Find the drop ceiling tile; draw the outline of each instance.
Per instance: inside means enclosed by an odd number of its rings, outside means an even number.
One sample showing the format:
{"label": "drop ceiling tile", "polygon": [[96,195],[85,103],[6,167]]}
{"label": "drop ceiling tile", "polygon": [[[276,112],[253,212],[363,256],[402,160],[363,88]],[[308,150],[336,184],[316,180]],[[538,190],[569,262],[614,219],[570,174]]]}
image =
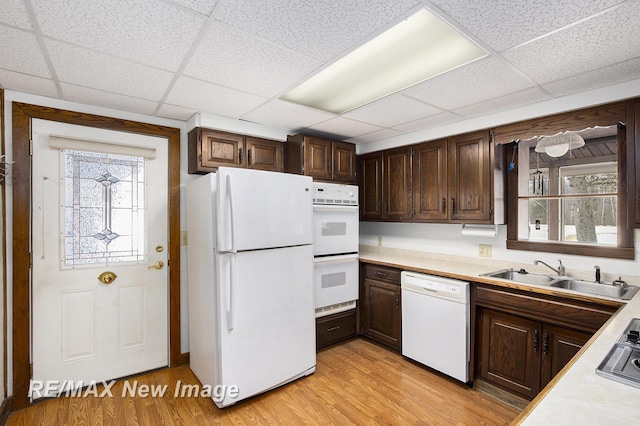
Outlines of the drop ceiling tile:
{"label": "drop ceiling tile", "polygon": [[354,137],[380,130],[383,130],[380,127],[358,121],[348,119],[341,117],[336,117],[315,125],[311,126],[310,129],[321,132],[333,135],[339,139],[342,139]]}
{"label": "drop ceiling tile", "polygon": [[585,18],[622,2],[622,0],[550,1],[546,0],[512,0],[506,1],[484,0],[476,0],[471,2],[467,0],[431,0],[434,4],[481,40],[498,52],[525,42]]}
{"label": "drop ceiling tile", "polygon": [[174,71],[179,67],[205,21],[205,17],[191,13],[180,8],[157,0],[136,1],[130,0],[32,0],[34,10],[42,31],[44,35],[90,49],[154,66],[162,69]]}
{"label": "drop ceiling tile", "polygon": [[266,101],[266,99],[246,93],[183,76],[179,78],[166,99],[167,103],[188,108],[192,108],[200,111],[232,118],[237,118],[242,115],[255,108]]}
{"label": "drop ceiling tile", "polygon": [[444,112],[439,114],[400,125],[394,126],[395,129],[405,133],[409,133],[440,126],[451,123],[463,120],[463,117],[450,112]]}
{"label": "drop ceiling tile", "polygon": [[0,22],[25,29],[31,30],[32,26],[24,4],[23,0],[3,0],[0,4]]}
{"label": "drop ceiling tile", "polygon": [[395,94],[343,114],[343,117],[364,122],[383,127],[392,127],[418,119],[437,114],[443,111],[439,109],[419,101],[400,94]]}
{"label": "drop ceiling tile", "polygon": [[280,100],[273,100],[246,114],[242,118],[253,122],[291,129],[299,129],[306,128],[335,117],[333,114],[304,106]]}
{"label": "drop ceiling tile", "polygon": [[640,57],[640,8],[637,1],[631,1],[607,13],[595,17],[579,25],[574,26],[535,41],[504,52],[503,56],[537,82],[542,84],[591,71],[613,64]]}
{"label": "drop ceiling tile", "polygon": [[403,93],[445,110],[451,110],[529,88],[535,84],[523,76],[502,60],[493,57],[489,57],[466,65],[406,89]]}
{"label": "drop ceiling tile", "polygon": [[517,93],[511,94],[494,99],[486,101],[473,105],[454,110],[453,112],[467,118],[482,116],[504,111],[550,99],[551,97],[540,89],[535,87]]}
{"label": "drop ceiling tile", "polygon": [[553,95],[557,97],[583,92],[624,82],[640,78],[640,58],[623,62],[571,77],[544,84],[543,87]]}
{"label": "drop ceiling tile", "polygon": [[55,98],[59,97],[55,84],[52,80],[6,70],[0,69],[0,87],[10,90],[27,93],[35,94]]}
{"label": "drop ceiling tile", "polygon": [[90,105],[99,106],[116,110],[149,115],[152,115],[159,103],[103,91],[64,83],[61,84],[64,99],[74,102]]}
{"label": "drop ceiling tile", "polygon": [[348,142],[358,144],[378,141],[400,135],[402,133],[395,130],[389,129],[381,129],[383,130],[376,131],[371,133],[346,140]]}
{"label": "drop ceiling tile", "polygon": [[0,68],[43,77],[50,77],[50,73],[39,46],[35,35],[29,32],[0,25],[0,57]]}
{"label": "drop ceiling tile", "polygon": [[154,101],[159,101],[164,95],[173,76],[172,73],[107,55],[101,54],[60,42],[46,39],[45,43],[58,77],[60,81],[86,87]]}
{"label": "drop ceiling tile", "polygon": [[216,17],[221,21],[273,42],[322,61],[328,61],[358,44],[373,33],[388,25],[420,2],[416,0],[370,0],[366,2],[354,1],[333,1],[301,0],[293,2],[289,0],[221,0],[221,5],[216,11]]}
{"label": "drop ceiling tile", "polygon": [[322,63],[281,47],[242,31],[218,22],[212,25],[187,64],[184,73],[197,78],[264,97],[272,97],[293,86],[305,76],[322,65]]}
{"label": "drop ceiling tile", "polygon": [[159,109],[155,115],[162,117],[179,120],[186,121],[192,116],[199,111],[192,108],[188,108],[164,103]]}
{"label": "drop ceiling tile", "polygon": [[211,13],[218,0],[170,0],[174,3],[179,4],[190,9],[202,14],[209,16]]}

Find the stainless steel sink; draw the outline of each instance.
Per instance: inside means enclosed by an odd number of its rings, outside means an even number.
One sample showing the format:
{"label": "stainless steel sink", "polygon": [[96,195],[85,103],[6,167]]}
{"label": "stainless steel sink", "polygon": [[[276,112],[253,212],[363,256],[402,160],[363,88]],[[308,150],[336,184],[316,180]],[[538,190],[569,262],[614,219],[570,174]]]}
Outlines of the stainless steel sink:
{"label": "stainless steel sink", "polygon": [[575,279],[565,276],[550,275],[531,273],[523,269],[518,270],[510,269],[505,269],[497,271],[483,274],[480,276],[503,279],[518,283],[547,286],[575,291],[578,292],[625,300],[631,299],[638,291],[640,287],[630,285],[620,286],[615,286],[611,284],[590,282]]}
{"label": "stainless steel sink", "polygon": [[550,284],[551,287],[561,288],[581,292],[626,300],[630,299],[638,291],[638,287],[634,286],[614,286],[610,284],[592,282],[569,279],[561,279]]}
{"label": "stainless steel sink", "polygon": [[520,283],[539,285],[548,285],[557,279],[557,277],[552,277],[548,275],[532,273],[530,273],[522,269],[518,271],[511,269],[506,269],[481,275],[483,276],[504,279]]}

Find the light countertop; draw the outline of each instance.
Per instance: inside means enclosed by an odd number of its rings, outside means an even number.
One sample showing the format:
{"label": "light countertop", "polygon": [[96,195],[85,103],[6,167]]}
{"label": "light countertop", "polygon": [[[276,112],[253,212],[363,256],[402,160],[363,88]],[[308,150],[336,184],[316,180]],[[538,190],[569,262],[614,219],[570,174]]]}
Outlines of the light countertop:
{"label": "light countertop", "polygon": [[[640,317],[640,296],[636,295],[621,308],[585,346],[581,352],[538,396],[525,410],[515,423],[525,425],[573,425],[578,424],[603,425],[640,424],[640,389],[596,375],[595,370],[621,335],[632,318]],[[512,283],[504,280],[478,276],[483,274],[507,267],[520,268],[520,265],[510,262],[487,259],[464,258],[453,256],[365,246],[360,246],[360,261],[439,275],[465,280],[498,285],[566,297],[568,294],[577,299],[584,300],[595,300],[606,303],[615,300],[594,296],[590,296],[563,289],[551,289],[547,286],[524,285]],[[548,270],[537,269],[531,265],[522,265],[530,272],[548,273]],[[637,285],[637,277],[631,277],[629,283]]]}

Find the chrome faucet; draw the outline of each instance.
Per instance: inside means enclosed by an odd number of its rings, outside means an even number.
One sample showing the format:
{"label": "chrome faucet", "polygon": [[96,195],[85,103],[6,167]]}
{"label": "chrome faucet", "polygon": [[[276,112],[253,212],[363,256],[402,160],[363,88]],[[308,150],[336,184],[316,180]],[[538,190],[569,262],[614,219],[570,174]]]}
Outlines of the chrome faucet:
{"label": "chrome faucet", "polygon": [[560,259],[558,259],[559,263],[559,267],[557,269],[553,267],[541,260],[534,260],[534,265],[538,265],[538,263],[541,263],[555,272],[560,276],[564,276],[566,272],[566,270]]}

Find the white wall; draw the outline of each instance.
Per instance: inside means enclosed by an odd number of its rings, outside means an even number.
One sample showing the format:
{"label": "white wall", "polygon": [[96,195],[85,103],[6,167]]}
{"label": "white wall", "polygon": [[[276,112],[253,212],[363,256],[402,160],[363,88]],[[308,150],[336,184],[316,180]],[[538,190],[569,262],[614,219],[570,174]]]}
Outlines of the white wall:
{"label": "white wall", "polygon": [[506,225],[499,225],[497,237],[473,237],[461,235],[461,224],[437,224],[360,222],[360,245],[378,246],[378,236],[382,237],[382,247],[411,250],[481,259],[478,254],[478,244],[490,244],[492,248],[492,259],[533,265],[533,260],[538,259],[546,262],[553,266],[558,266],[557,259],[561,259],[568,272],[579,273],[583,272],[589,276],[594,270],[594,265],[600,265],[604,280],[611,281],[619,276],[640,276],[640,259],[638,243],[640,239],[640,230],[635,230],[635,260],[621,260],[559,254],[506,249]]}

